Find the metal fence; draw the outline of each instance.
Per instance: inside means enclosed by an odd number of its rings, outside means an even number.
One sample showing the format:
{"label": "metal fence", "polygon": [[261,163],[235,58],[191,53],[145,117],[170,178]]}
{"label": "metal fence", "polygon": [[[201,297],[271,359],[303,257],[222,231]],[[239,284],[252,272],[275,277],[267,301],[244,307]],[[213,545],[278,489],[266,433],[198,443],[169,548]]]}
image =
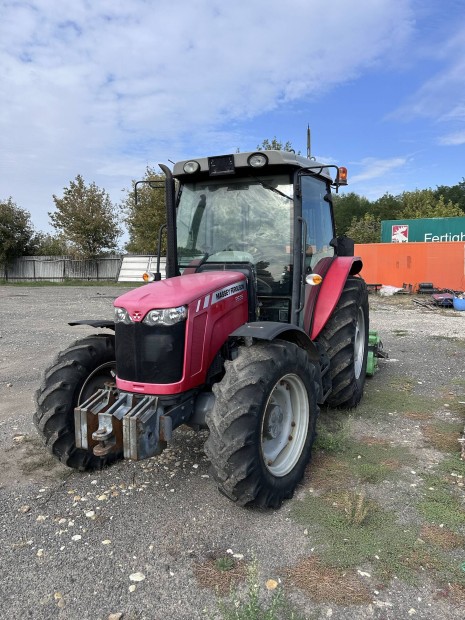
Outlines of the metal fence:
{"label": "metal fence", "polygon": [[101,257],[91,260],[78,260],[65,256],[29,256],[15,259],[12,263],[4,267],[3,277],[8,281],[61,281],[72,280],[117,281],[122,262],[122,256]]}

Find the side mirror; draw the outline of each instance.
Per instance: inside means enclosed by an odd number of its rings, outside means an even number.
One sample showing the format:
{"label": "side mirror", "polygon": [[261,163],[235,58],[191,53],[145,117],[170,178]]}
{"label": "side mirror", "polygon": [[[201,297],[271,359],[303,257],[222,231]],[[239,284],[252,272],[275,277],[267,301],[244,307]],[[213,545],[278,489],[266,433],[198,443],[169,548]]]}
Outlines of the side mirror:
{"label": "side mirror", "polygon": [[340,236],[331,240],[330,244],[335,250],[336,256],[354,256],[354,240],[346,236]]}

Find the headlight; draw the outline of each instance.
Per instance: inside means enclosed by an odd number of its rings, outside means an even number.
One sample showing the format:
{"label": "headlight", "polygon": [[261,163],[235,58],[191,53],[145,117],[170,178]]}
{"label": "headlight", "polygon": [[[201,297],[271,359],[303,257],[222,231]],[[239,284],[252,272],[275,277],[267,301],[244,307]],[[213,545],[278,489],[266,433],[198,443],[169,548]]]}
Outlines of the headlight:
{"label": "headlight", "polygon": [[115,323],[122,323],[129,324],[132,322],[130,317],[128,313],[124,308],[116,307],[114,309],[114,315]]}
{"label": "headlight", "polygon": [[200,169],[200,164],[196,161],[189,161],[184,164],[183,168],[184,172],[188,174],[192,174],[196,172]]}
{"label": "headlight", "polygon": [[254,167],[252,168],[257,168],[265,166],[268,162],[268,157],[262,153],[256,153],[249,156],[248,161],[249,166]]}
{"label": "headlight", "polygon": [[143,321],[146,324],[151,326],[158,325],[173,325],[187,318],[187,306],[180,306],[180,307],[165,309],[154,309],[148,312]]}

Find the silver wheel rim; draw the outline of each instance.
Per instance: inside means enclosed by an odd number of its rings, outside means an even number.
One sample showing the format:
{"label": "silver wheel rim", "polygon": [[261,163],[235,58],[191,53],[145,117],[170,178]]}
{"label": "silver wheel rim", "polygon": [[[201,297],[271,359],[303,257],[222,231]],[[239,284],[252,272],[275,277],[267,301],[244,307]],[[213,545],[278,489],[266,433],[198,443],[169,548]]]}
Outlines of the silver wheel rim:
{"label": "silver wheel rim", "polygon": [[261,447],[264,463],[270,473],[276,477],[283,477],[294,469],[302,453],[308,433],[308,429],[310,414],[309,401],[306,387],[301,378],[294,374],[287,374],[278,381],[273,388],[267,401],[261,427]]}
{"label": "silver wheel rim", "polygon": [[359,379],[362,373],[365,349],[365,316],[362,307],[359,307],[357,315],[354,343],[354,366],[355,378]]}

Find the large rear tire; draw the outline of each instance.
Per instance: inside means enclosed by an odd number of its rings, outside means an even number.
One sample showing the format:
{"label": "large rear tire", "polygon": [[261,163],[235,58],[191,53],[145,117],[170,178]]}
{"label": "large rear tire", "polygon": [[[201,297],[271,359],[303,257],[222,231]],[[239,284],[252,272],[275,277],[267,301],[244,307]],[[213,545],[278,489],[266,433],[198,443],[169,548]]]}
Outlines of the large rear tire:
{"label": "large rear tire", "polygon": [[93,335],[77,341],[58,355],[54,362],[45,372],[42,384],[36,393],[36,411],[34,415],[34,422],[50,452],[67,466],[81,470],[99,469],[119,457],[115,453],[102,458],[94,456],[92,452],[76,447],[75,442],[74,417],[74,408],[86,400],[107,382],[114,381],[115,371],[115,356],[114,335]]}
{"label": "large rear tire", "polygon": [[317,404],[319,388],[318,371],[304,350],[291,342],[276,341],[269,343],[259,343],[250,347],[240,347],[237,359],[225,363],[225,377],[212,388],[216,396],[214,408],[206,415],[210,434],[205,445],[205,451],[211,462],[214,476],[220,491],[233,501],[242,506],[249,504],[261,507],[279,507],[284,499],[290,498],[303,475],[310,458],[318,412]]}
{"label": "large rear tire", "polygon": [[348,277],[337,306],[317,339],[328,355],[330,362],[330,374],[332,382],[332,391],[326,402],[330,407],[353,408],[358,404],[362,396],[365,382],[368,350],[369,316],[367,287],[363,279],[359,277]]}

